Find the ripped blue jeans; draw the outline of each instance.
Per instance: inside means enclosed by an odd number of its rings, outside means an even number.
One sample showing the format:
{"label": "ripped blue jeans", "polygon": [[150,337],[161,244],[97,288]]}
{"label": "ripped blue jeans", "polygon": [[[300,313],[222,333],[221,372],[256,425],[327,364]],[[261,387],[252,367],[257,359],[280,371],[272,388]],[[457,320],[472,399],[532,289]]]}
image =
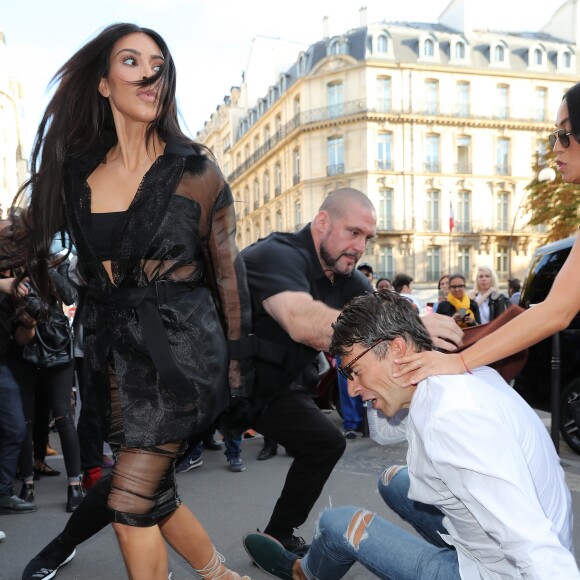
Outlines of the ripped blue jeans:
{"label": "ripped blue jeans", "polygon": [[310,550],[301,562],[301,569],[310,580],[332,580],[342,578],[357,561],[378,577],[390,580],[460,580],[458,561],[456,551],[444,543],[436,531],[446,532],[441,524],[442,514],[433,508],[407,499],[409,484],[407,470],[403,468],[395,472],[388,481],[384,474],[379,481],[379,490],[389,506],[417,529],[424,539],[417,537],[372,513],[361,508],[347,506],[329,509],[322,513],[316,527],[315,535]]}

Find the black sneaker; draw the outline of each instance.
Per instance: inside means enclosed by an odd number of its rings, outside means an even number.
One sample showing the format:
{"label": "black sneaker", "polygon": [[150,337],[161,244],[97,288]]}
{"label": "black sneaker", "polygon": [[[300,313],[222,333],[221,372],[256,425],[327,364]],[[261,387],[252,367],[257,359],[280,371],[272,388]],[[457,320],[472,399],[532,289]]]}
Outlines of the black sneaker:
{"label": "black sneaker", "polygon": [[288,535],[281,538],[277,538],[278,540],[287,551],[291,552],[301,558],[307,553],[310,548],[310,544],[306,544],[305,540],[301,537],[296,536],[292,535]]}
{"label": "black sneaker", "polygon": [[60,536],[52,540],[43,550],[32,559],[26,567],[22,575],[22,580],[49,580],[55,576],[59,568],[71,561],[75,557],[76,551],[75,547],[71,549],[64,546]]}
{"label": "black sneaker", "polygon": [[37,511],[37,507],[34,503],[27,502],[15,495],[0,496],[0,514],[14,514],[29,513]]}

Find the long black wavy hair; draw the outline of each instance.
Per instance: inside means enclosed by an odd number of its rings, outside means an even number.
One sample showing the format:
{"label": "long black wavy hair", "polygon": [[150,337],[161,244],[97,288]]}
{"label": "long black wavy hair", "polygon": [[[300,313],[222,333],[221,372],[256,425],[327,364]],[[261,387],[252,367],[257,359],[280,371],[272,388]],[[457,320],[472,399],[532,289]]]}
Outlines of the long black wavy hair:
{"label": "long black wavy hair", "polygon": [[[56,90],[41,120],[34,143],[31,161],[30,178],[19,190],[13,205],[13,216],[23,215],[24,227],[28,231],[27,246],[13,265],[25,265],[27,273],[32,279],[40,295],[46,298],[53,294],[47,269],[51,258],[50,248],[55,235],[60,232],[63,238],[66,227],[63,184],[66,159],[77,157],[101,145],[105,135],[114,131],[114,120],[109,102],[98,90],[101,79],[108,76],[111,52],[116,42],[133,32],[147,34],[159,47],[165,60],[158,73],[134,84],[145,87],[159,82],[159,99],[156,119],[150,123],[146,134],[148,143],[155,133],[163,138],[171,137],[179,142],[189,145],[199,154],[205,154],[208,150],[187,137],[180,128],[175,94],[176,88],[176,68],[166,42],[156,31],[129,23],[117,23],[107,27],[75,53],[56,73],[49,86],[56,86]],[[18,211],[22,206],[28,206],[25,212]]]}

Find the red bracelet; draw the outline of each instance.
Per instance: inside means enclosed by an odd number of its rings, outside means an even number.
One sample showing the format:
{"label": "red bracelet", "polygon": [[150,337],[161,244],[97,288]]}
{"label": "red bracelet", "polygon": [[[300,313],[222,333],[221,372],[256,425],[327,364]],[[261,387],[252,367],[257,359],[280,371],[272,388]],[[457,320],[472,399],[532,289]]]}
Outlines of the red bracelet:
{"label": "red bracelet", "polygon": [[469,369],[466,364],[464,359],[461,353],[458,353],[460,357],[467,372],[467,373],[472,374],[473,374]]}

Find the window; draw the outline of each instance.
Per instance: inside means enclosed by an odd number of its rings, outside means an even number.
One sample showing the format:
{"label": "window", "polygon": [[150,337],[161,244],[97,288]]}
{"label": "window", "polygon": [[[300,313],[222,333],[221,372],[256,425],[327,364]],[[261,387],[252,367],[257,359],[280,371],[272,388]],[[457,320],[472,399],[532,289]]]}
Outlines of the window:
{"label": "window", "polygon": [[300,114],[300,109],[301,111],[300,104],[300,97],[298,96],[296,97],[295,97],[293,102],[294,116],[296,116]]}
{"label": "window", "polygon": [[[457,214],[455,224],[455,228],[457,232],[467,232],[471,231],[470,205],[471,205],[471,192],[467,191],[461,191],[458,193],[457,208]],[[467,272],[470,270],[459,270],[462,272]]]}
{"label": "window", "polygon": [[295,148],[293,152],[293,184],[299,183],[300,179],[300,152],[299,148]]}
{"label": "window", "polygon": [[244,216],[245,214],[246,216],[249,211],[250,199],[249,188],[246,186],[244,189],[243,206],[244,204]]}
{"label": "window", "polygon": [[393,168],[392,151],[392,133],[379,133],[377,137],[377,153],[376,168],[380,170],[390,170]]}
{"label": "window", "polygon": [[327,156],[328,160],[327,169],[327,176],[344,174],[343,144],[343,136],[330,137],[327,142]]}
{"label": "window", "polygon": [[395,268],[394,251],[393,246],[381,246],[379,256],[379,265],[380,275],[388,278],[392,280],[395,274]]}
{"label": "window", "polygon": [[495,46],[494,53],[494,61],[497,63],[504,63],[505,61],[505,48],[502,44],[498,44]]}
{"label": "window", "polygon": [[437,80],[430,79],[425,81],[425,113],[428,115],[433,115],[438,114],[439,110],[439,101],[438,94],[439,84]]}
{"label": "window", "polygon": [[425,39],[424,44],[423,56],[428,57],[434,57],[435,53],[435,44],[433,40],[429,38]]}
{"label": "window", "polygon": [[255,154],[258,150],[260,146],[260,142],[259,135],[256,135],[254,138],[254,152]]}
{"label": "window", "polygon": [[428,190],[426,196],[426,208],[425,231],[440,231],[440,190]]}
{"label": "window", "polygon": [[266,216],[264,224],[265,228],[265,234],[266,236],[270,234],[272,232],[271,225],[270,217],[268,216]]}
{"label": "window", "polygon": [[259,183],[257,179],[254,180],[253,193],[253,208],[254,210],[258,208],[260,204],[260,198]]}
{"label": "window", "polygon": [[468,117],[470,110],[470,84],[467,82],[461,81],[456,84],[456,115],[460,117]]}
{"label": "window", "polygon": [[470,159],[471,147],[471,138],[468,136],[460,136],[457,140],[457,160],[456,173],[465,174],[472,174]]}
{"label": "window", "polygon": [[547,93],[547,88],[535,88],[535,105],[533,115],[533,119],[537,121],[545,122],[546,120]]}
{"label": "window", "polygon": [[561,68],[568,69],[572,68],[571,67],[571,60],[572,62],[571,53],[568,51],[564,51],[562,54],[562,63]]}
{"label": "window", "polygon": [[330,118],[342,116],[343,112],[343,86],[341,82],[335,82],[327,85],[327,100]]}
{"label": "window", "polygon": [[440,172],[440,158],[439,154],[440,142],[440,136],[437,134],[429,134],[426,136],[425,151],[425,172],[438,173]]}
{"label": "window", "polygon": [[302,53],[299,55],[298,62],[298,74],[299,76],[303,75],[306,71],[307,59],[306,54]]}
{"label": "window", "polygon": [[236,155],[236,168],[238,168],[240,167],[242,162],[241,161],[241,154],[239,151]]}
{"label": "window", "polygon": [[222,141],[222,146],[223,152],[227,152],[230,148],[231,144],[230,134],[228,133],[224,138]]}
{"label": "window", "polygon": [[264,174],[263,181],[264,199],[264,203],[265,203],[269,201],[270,191],[270,179],[269,172],[266,171]]}
{"label": "window", "polygon": [[331,42],[328,49],[328,55],[332,55],[347,54],[347,42],[343,39],[336,39]]}
{"label": "window", "polygon": [[282,213],[281,210],[277,210],[276,213],[276,219],[275,223],[276,227],[276,231],[283,231]]}
{"label": "window", "polygon": [[275,195],[277,196],[281,194],[282,187],[281,186],[282,176],[280,163],[276,163],[274,170],[275,176]]}
{"label": "window", "polygon": [[427,281],[436,281],[440,278],[441,274],[441,248],[437,246],[429,246],[426,251],[427,261],[427,270],[426,275]]}
{"label": "window", "polygon": [[495,118],[502,119],[507,119],[509,115],[509,85],[497,85],[496,90],[496,105]]}
{"label": "window", "polygon": [[270,126],[268,125],[266,125],[264,129],[264,142],[267,146],[270,138]]}
{"label": "window", "polygon": [[454,50],[454,55],[453,55],[456,60],[464,60],[466,55],[466,47],[464,42],[462,41],[458,41],[455,43]]}
{"label": "window", "polygon": [[275,125],[276,137],[277,139],[281,138],[281,134],[282,124],[281,115],[278,114],[275,119]]}
{"label": "window", "polygon": [[387,53],[389,48],[387,35],[382,34],[378,36],[377,43],[377,52],[382,53]]}
{"label": "window", "polygon": [[535,151],[538,165],[545,167],[548,163],[546,159],[546,154],[547,156],[549,150],[548,141],[544,138],[543,138],[536,140]]}
{"label": "window", "polygon": [[509,231],[509,208],[510,194],[507,192],[501,192],[497,194],[496,203],[496,230],[501,232],[505,232]]}
{"label": "window", "polygon": [[298,199],[294,204],[294,224],[296,228],[297,229],[302,226],[302,218],[301,203]]}
{"label": "window", "polygon": [[542,66],[543,64],[543,53],[539,48],[535,48],[533,54],[533,61],[534,65],[538,66]]}
{"label": "window", "polygon": [[389,188],[380,188],[379,191],[377,223],[379,230],[393,230],[393,189]]}
{"label": "window", "polygon": [[381,76],[377,78],[376,88],[377,100],[377,110],[380,112],[391,112],[391,77]]}
{"label": "window", "polygon": [[457,255],[458,265],[458,271],[464,275],[468,280],[471,272],[471,246],[459,246]]}
{"label": "window", "polygon": [[246,144],[244,148],[244,159],[247,160],[249,159],[250,155],[250,148],[249,144]]}
{"label": "window", "polygon": [[499,138],[496,143],[496,174],[501,175],[510,175],[509,158],[509,151],[510,143],[509,139],[505,138]]}
{"label": "window", "polygon": [[508,276],[508,266],[509,262],[508,255],[508,247],[502,246],[497,247],[496,260],[496,269],[499,279],[506,279]]}

